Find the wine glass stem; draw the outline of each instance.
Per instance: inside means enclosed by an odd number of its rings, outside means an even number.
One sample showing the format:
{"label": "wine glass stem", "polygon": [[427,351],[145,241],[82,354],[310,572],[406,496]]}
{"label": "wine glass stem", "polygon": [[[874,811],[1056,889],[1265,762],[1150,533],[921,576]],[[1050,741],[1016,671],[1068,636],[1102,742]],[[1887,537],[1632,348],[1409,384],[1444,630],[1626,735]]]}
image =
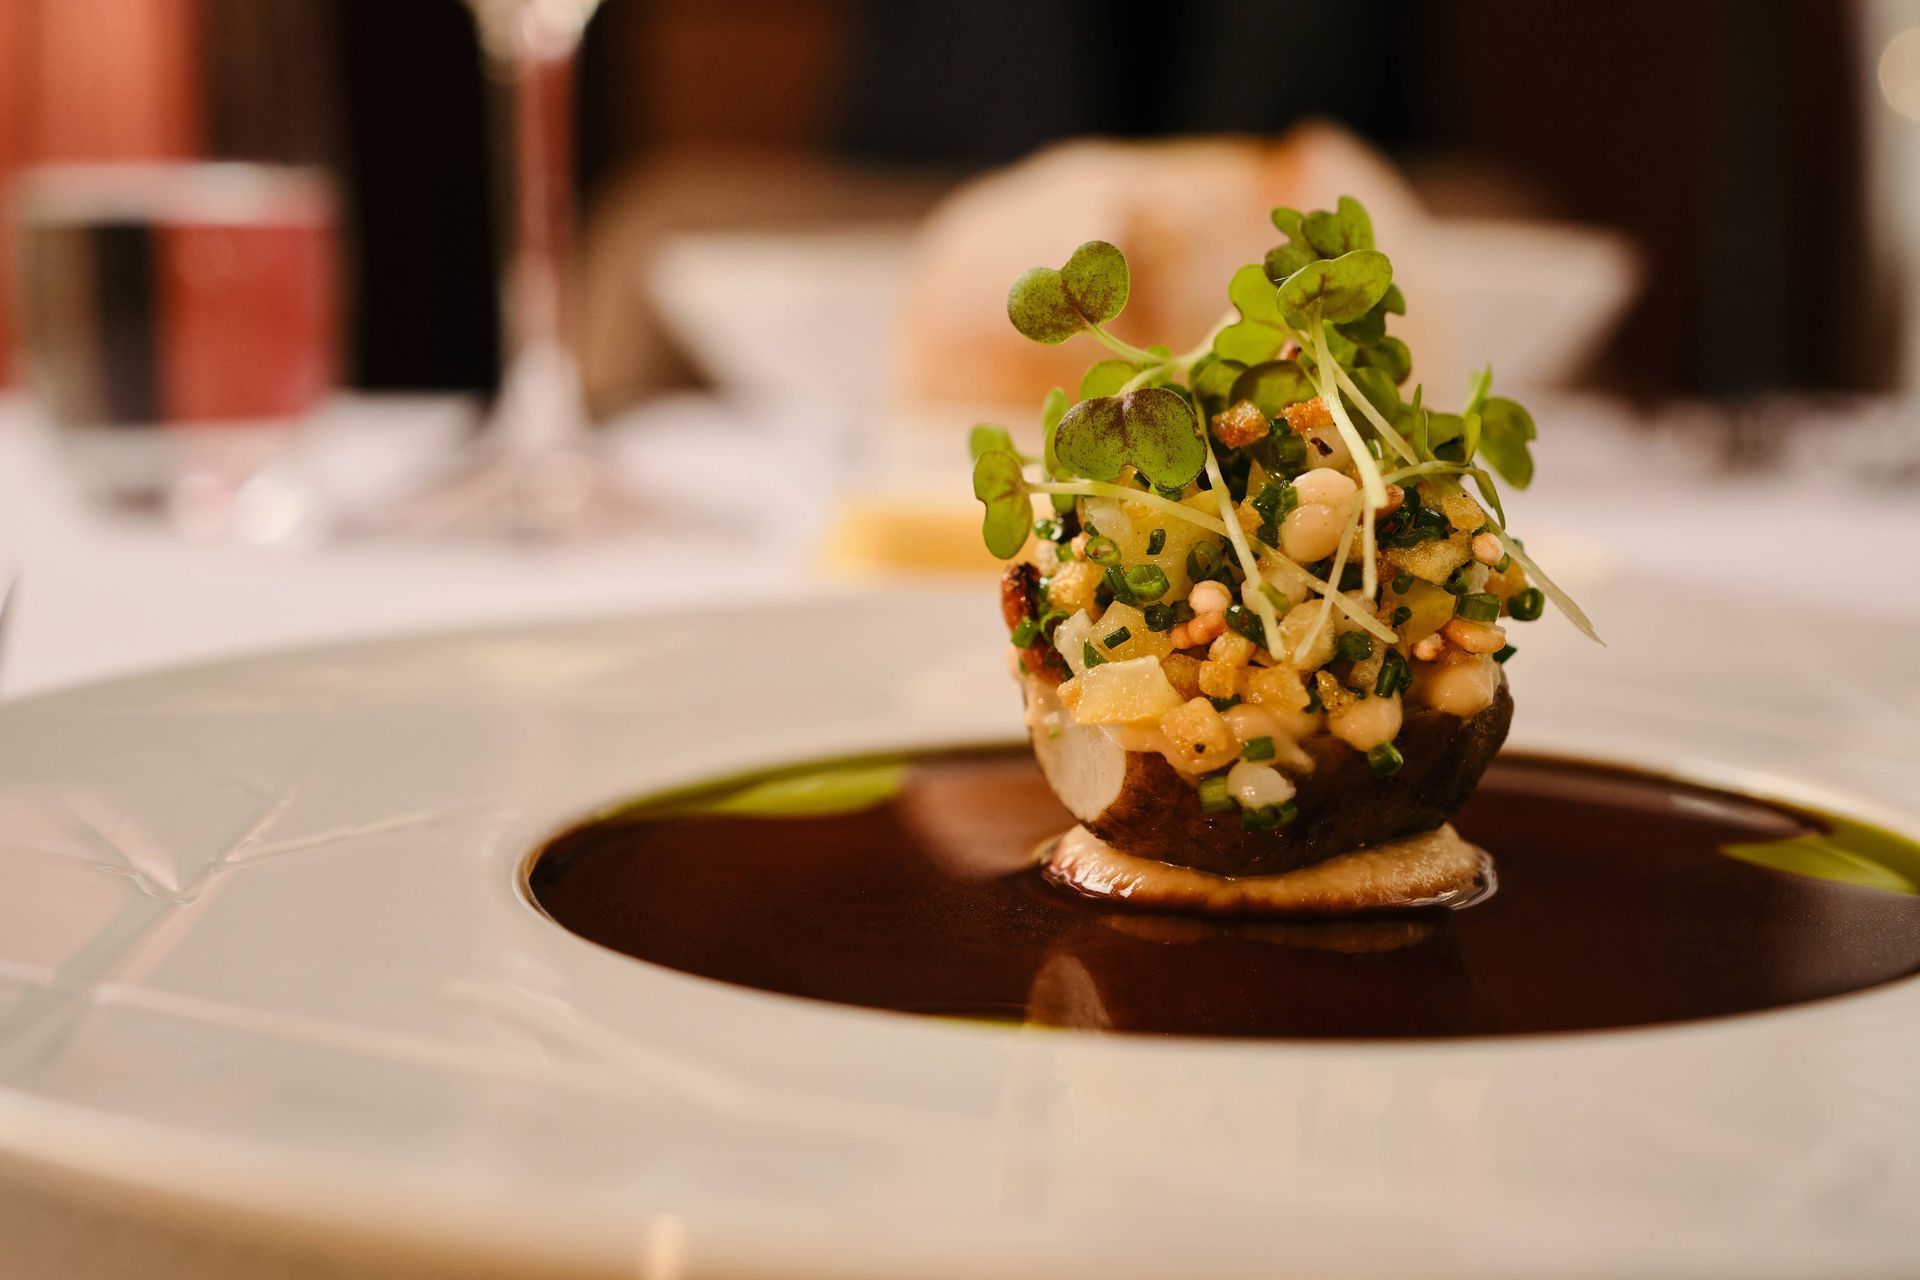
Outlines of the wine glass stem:
{"label": "wine glass stem", "polygon": [[528,11],[515,38],[494,52],[496,76],[504,84],[511,154],[505,167],[510,185],[511,240],[503,279],[503,384],[498,429],[509,447],[540,449],[568,443],[584,432],[577,358],[572,345],[573,113],[573,87],[578,34],[530,29],[537,19]]}

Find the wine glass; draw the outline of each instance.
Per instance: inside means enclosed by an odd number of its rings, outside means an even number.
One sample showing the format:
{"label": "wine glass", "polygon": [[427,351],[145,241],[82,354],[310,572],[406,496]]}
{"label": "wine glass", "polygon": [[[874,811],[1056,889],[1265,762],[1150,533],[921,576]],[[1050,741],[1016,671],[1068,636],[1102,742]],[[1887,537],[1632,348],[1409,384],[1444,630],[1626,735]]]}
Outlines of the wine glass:
{"label": "wine glass", "polygon": [[571,325],[574,315],[571,257],[574,71],[581,38],[600,0],[466,0],[475,18],[487,69],[505,101],[491,114],[500,200],[512,236],[502,280],[503,374],[498,400],[470,455],[453,476],[406,503],[396,522],[405,532],[505,536],[546,541],[612,534],[640,523],[643,513],[589,428]]}

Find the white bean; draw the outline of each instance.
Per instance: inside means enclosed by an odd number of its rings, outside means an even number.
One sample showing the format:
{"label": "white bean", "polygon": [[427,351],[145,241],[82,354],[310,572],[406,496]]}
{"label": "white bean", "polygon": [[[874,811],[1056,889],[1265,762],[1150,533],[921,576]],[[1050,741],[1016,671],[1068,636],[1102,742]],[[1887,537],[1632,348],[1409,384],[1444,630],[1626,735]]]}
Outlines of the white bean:
{"label": "white bean", "polygon": [[1315,426],[1302,434],[1307,441],[1306,463],[1310,471],[1329,469],[1344,471],[1352,465],[1352,456],[1337,427],[1330,423],[1324,426]]}
{"label": "white bean", "polygon": [[1281,551],[1297,563],[1311,563],[1330,557],[1337,549],[1346,523],[1333,508],[1320,503],[1309,503],[1296,508],[1283,519],[1280,533]]}
{"label": "white bean", "polygon": [[1498,666],[1489,658],[1483,657],[1468,661],[1454,662],[1428,669],[1416,677],[1413,696],[1430,707],[1461,718],[1469,718],[1491,705],[1497,688]]}
{"label": "white bean", "polygon": [[1269,765],[1240,760],[1228,771],[1227,780],[1229,792],[1246,809],[1261,809],[1280,804],[1292,799],[1295,793],[1295,787],[1291,780]]}
{"label": "white bean", "polygon": [[1328,727],[1337,736],[1358,750],[1364,751],[1382,743],[1389,742],[1398,734],[1402,723],[1402,711],[1399,696],[1389,697],[1370,696],[1359,700],[1329,716]]}
{"label": "white bean", "polygon": [[1223,613],[1233,602],[1232,594],[1226,586],[1216,581],[1209,580],[1194,585],[1187,598],[1187,602],[1196,614],[1213,613]]}
{"label": "white bean", "polygon": [[1358,485],[1343,472],[1331,469],[1309,470],[1295,479],[1293,485],[1301,504],[1317,504],[1336,506],[1348,499],[1357,491]]}

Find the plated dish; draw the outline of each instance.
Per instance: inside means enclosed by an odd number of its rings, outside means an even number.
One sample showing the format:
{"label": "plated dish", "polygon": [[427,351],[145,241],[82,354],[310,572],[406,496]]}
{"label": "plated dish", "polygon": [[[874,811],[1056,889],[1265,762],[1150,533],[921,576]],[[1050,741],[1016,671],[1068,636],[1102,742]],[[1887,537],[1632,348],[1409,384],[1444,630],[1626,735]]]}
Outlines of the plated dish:
{"label": "plated dish", "polygon": [[[1387,330],[1408,307],[1362,205],[1344,196],[1334,211],[1273,210],[1283,242],[1228,283],[1229,314],[1190,352],[1133,346],[1107,332],[1131,292],[1125,255],[1104,241],[1081,245],[1061,269],[1034,268],[1014,283],[1007,308],[1015,328],[1041,344],[1089,333],[1117,354],[1089,368],[1075,398],[1056,388],[1043,409],[1039,454],[1021,456],[1007,431],[987,423],[973,429],[974,485],[989,549],[1010,562],[1000,589],[1035,752],[1049,783],[1079,823],[1049,849],[1049,876],[1076,891],[1142,906],[1220,913],[1332,913],[1464,903],[1494,891],[1492,860],[1447,825],[1504,741],[1514,708],[1503,665],[1517,652],[1502,624],[1539,619],[1549,602],[1595,641],[1593,625],[1508,531],[1494,473],[1519,488],[1532,480],[1533,418],[1481,373],[1458,414],[1426,405],[1409,348]],[[1036,522],[1032,504],[1044,496],[1053,510]]]}
{"label": "plated dish", "polygon": [[[839,1275],[1146,1277],[1176,1273],[1204,1237],[1212,1275],[1264,1277],[1280,1256],[1320,1275],[1539,1276],[1576,1257],[1595,1271],[1763,1276],[1898,1272],[1915,1251],[1910,1063],[1920,1050],[1920,988],[1905,980],[1761,1013],[1594,1034],[1354,1041],[1101,1035],[848,1007],[633,960],[559,927],[525,891],[532,853],[594,814],[732,774],[817,760],[1009,747],[1030,837],[1067,823],[1026,752],[995,610],[974,591],[821,601],[762,613],[638,618],[331,647],[113,683],[6,705],[0,719],[0,1170],[124,1221],[138,1205],[165,1205],[146,1275],[205,1277],[204,1251],[169,1270],[168,1239],[285,1240],[290,1273],[317,1248],[411,1274],[631,1276],[643,1255],[658,1274]],[[1602,652],[1560,625],[1530,631],[1510,752],[1585,756],[1909,833],[1917,830],[1910,626],[1843,619],[1854,659],[1838,669],[1816,659],[1837,621],[1766,611],[1765,602],[1637,579],[1628,591],[1582,586],[1612,645]],[[1224,979],[1223,951],[1125,924],[1064,947],[1104,993],[1137,957],[1159,953],[1168,977]],[[1485,931],[1526,891],[1528,857],[1476,824],[1471,801],[1458,823],[1505,858],[1501,893],[1448,919]],[[846,636],[886,634],[914,618],[916,663],[879,663]],[[1150,916],[1034,884],[1044,901],[1144,925]],[[1766,624],[1788,658],[1716,644],[1716,636]],[[761,713],[716,724],[708,690],[725,684]],[[1277,938],[1238,943],[1247,971],[1272,974]],[[1423,984],[1436,1020],[1458,1009],[1458,985]],[[1658,985],[1653,970],[1621,975],[1625,989]],[[1195,1011],[1223,1015],[1226,988]],[[1117,1027],[1138,1014],[1109,997]]]}

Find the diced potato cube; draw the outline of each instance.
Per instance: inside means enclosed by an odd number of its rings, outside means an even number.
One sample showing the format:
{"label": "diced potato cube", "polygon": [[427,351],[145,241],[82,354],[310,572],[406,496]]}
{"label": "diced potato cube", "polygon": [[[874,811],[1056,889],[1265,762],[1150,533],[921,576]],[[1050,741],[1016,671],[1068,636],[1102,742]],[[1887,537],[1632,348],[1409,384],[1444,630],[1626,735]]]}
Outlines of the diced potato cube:
{"label": "diced potato cube", "polygon": [[1048,594],[1052,607],[1070,613],[1093,610],[1097,591],[1103,580],[1104,574],[1101,567],[1085,561],[1077,560],[1065,565],[1049,579]]}
{"label": "diced potato cube", "polygon": [[1056,628],[1053,635],[1053,644],[1074,675],[1082,674],[1088,667],[1085,658],[1086,646],[1091,641],[1094,625],[1089,615],[1084,610],[1075,613]]}
{"label": "diced potato cube", "polygon": [[1150,656],[1127,661],[1106,663],[1088,670],[1075,681],[1082,687],[1074,717],[1081,723],[1123,723],[1155,720],[1182,705],[1181,698],[1167,679],[1158,660]]}
{"label": "diced potato cube", "polygon": [[1382,557],[1397,570],[1405,570],[1430,583],[1444,584],[1459,567],[1471,559],[1471,538],[1467,532],[1457,532],[1446,539],[1435,539],[1409,547],[1387,548]]}
{"label": "diced potato cube", "polygon": [[1334,656],[1335,626],[1330,617],[1321,626],[1323,606],[1316,603],[1292,609],[1280,620],[1280,640],[1289,663],[1295,670],[1310,670],[1326,664]]}
{"label": "diced potato cube", "polygon": [[1247,702],[1287,712],[1303,711],[1309,703],[1309,696],[1299,673],[1291,668],[1281,667],[1258,667],[1247,670],[1243,695]]}
{"label": "diced potato cube", "polygon": [[1488,522],[1486,512],[1476,499],[1463,492],[1455,492],[1445,496],[1440,503],[1442,512],[1455,530],[1471,533],[1484,527]]}
{"label": "diced potato cube", "polygon": [[[1096,650],[1111,661],[1124,662],[1143,657],[1162,658],[1172,652],[1170,633],[1149,631],[1143,611],[1132,605],[1116,603],[1110,606],[1093,625],[1092,631]],[[1124,631],[1127,635],[1120,643],[1109,646],[1108,638]]]}
{"label": "diced potato cube", "polygon": [[1200,663],[1198,683],[1201,694],[1211,698],[1225,698],[1235,696],[1239,691],[1243,668],[1226,663],[1208,660]]}
{"label": "diced potato cube", "polygon": [[1416,578],[1407,591],[1396,596],[1400,606],[1410,611],[1407,619],[1395,628],[1402,641],[1411,644],[1433,634],[1452,617],[1456,607],[1456,599],[1442,588]]}
{"label": "diced potato cube", "polygon": [[1158,725],[1172,748],[1169,758],[1184,773],[1201,773],[1229,765],[1238,756],[1239,746],[1226,722],[1205,698],[1197,697],[1163,714]]}
{"label": "diced potato cube", "polygon": [[1237,632],[1228,631],[1213,639],[1209,649],[1209,660],[1239,667],[1247,666],[1256,651],[1253,642]]}
{"label": "diced potato cube", "polygon": [[1200,696],[1199,677],[1200,660],[1186,654],[1171,653],[1162,661],[1163,669],[1172,685],[1184,700]]}

